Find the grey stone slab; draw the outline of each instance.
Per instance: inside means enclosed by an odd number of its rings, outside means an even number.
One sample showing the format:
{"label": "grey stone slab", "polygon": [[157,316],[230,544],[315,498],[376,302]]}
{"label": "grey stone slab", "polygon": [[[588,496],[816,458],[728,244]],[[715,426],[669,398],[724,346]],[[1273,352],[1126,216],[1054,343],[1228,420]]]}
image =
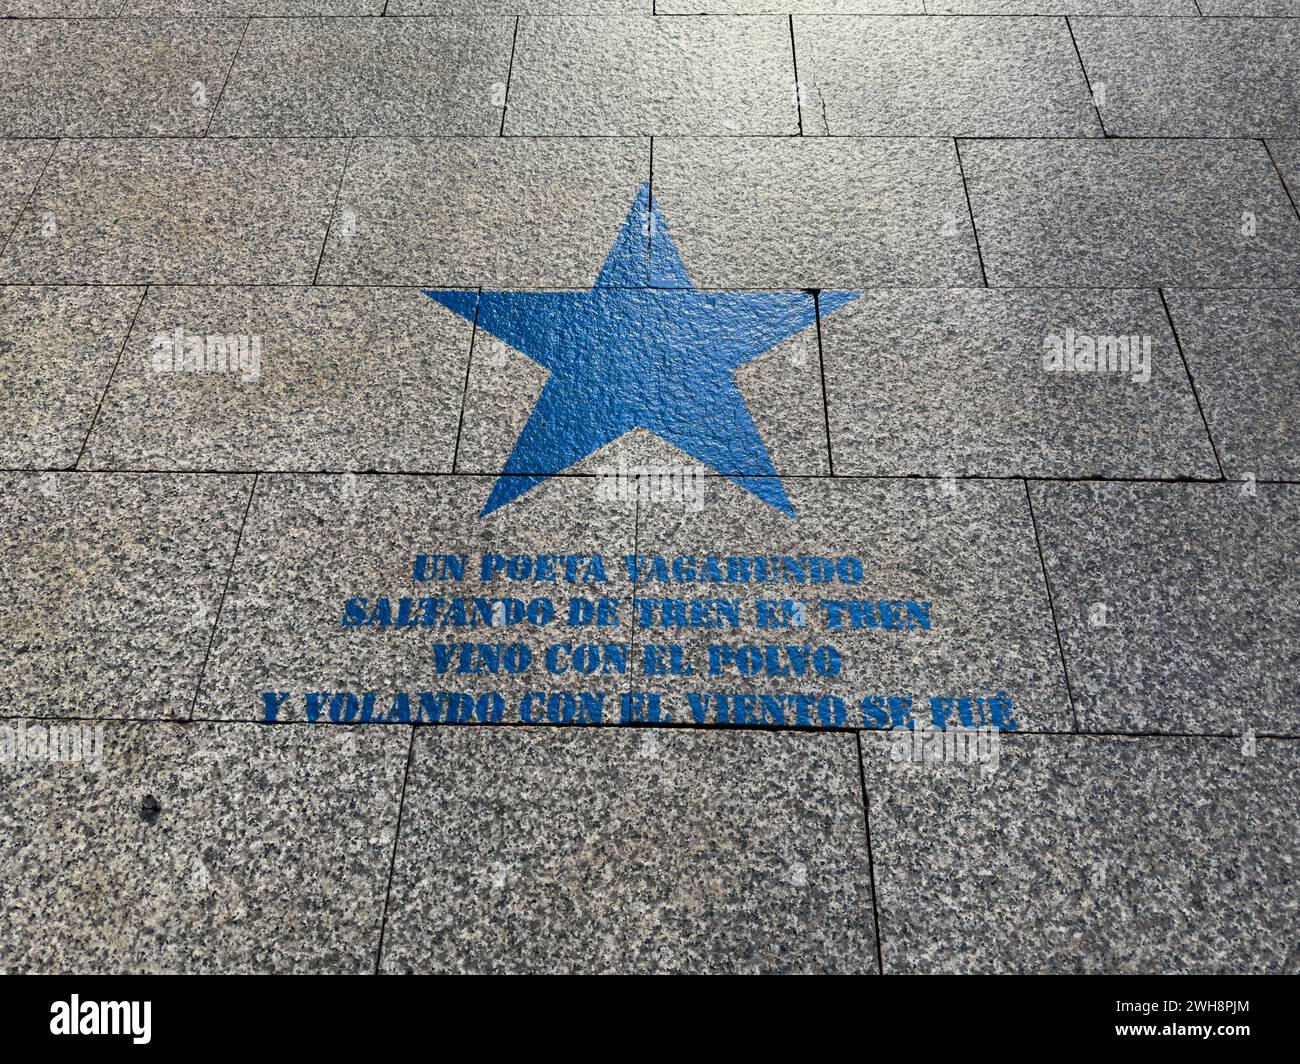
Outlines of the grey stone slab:
{"label": "grey stone slab", "polygon": [[1263,484],[1041,484],[1032,485],[1035,510],[1080,726],[1089,731],[1300,734],[1300,579],[1294,561],[1300,546],[1300,487]]}
{"label": "grey stone slab", "polygon": [[[1020,482],[860,481],[848,479],[788,479],[783,483],[796,516],[790,517],[731,480],[714,479],[698,513],[670,504],[640,505],[637,553],[667,558],[667,580],[648,562],[637,582],[638,643],[644,660],[652,647],[682,646],[683,672],[637,677],[637,682],[663,694],[660,705],[673,721],[708,724],[889,728],[933,713],[932,699],[964,698],[973,723],[1010,729],[1069,730],[1073,722],[1027,500]],[[683,624],[668,600],[737,603],[728,610],[709,606],[700,624]],[[772,558],[764,580],[752,565],[750,580],[732,579],[726,558]],[[815,563],[779,564],[779,557],[837,559],[833,580]],[[986,702],[1007,695],[1012,708],[998,720]],[[908,713],[883,712],[893,697],[911,699]],[[720,581],[706,559],[720,557]],[[769,707],[762,696],[784,698],[782,705]],[[677,572],[673,558],[693,559]],[[756,695],[755,708],[740,700]],[[659,656],[671,666],[672,650]]]}
{"label": "grey stone slab", "polygon": [[246,16],[279,17],[284,16],[351,16],[380,15],[384,10],[384,0],[125,0],[125,6],[120,13],[124,15],[208,15],[229,17]]}
{"label": "grey stone slab", "polygon": [[1168,293],[1170,309],[1226,474],[1231,478],[1300,479],[1300,292],[1276,290],[1254,291],[1216,291],[1176,290]]}
{"label": "grey stone slab", "polygon": [[87,447],[83,468],[450,472],[457,433],[472,327],[414,289],[154,287],[150,290]]}
{"label": "grey stone slab", "polygon": [[1300,129],[1300,89],[1291,73],[1300,62],[1300,27],[1287,20],[1192,18],[1183,19],[1079,18],[1071,23],[1079,51],[1108,133],[1118,136],[1229,136],[1295,135]]}
{"label": "grey stone slab", "polygon": [[698,14],[721,15],[789,14],[924,14],[924,0],[655,0],[655,12],[660,15],[687,15]]}
{"label": "grey stone slab", "polygon": [[1209,16],[1300,17],[1300,2],[1296,0],[1198,0],[1202,13]]}
{"label": "grey stone slab", "polygon": [[1293,973],[1300,969],[1294,934],[1300,910],[1293,884],[1296,849],[1293,797],[1300,782],[1300,745],[1284,741],[1262,741],[1247,755],[1238,739],[1017,736],[1002,741],[994,772],[963,764],[894,760],[888,736],[862,736],[884,971],[980,973]]}
{"label": "grey stone slab", "polygon": [[805,132],[844,135],[1101,136],[1101,128],[1064,19],[1032,18],[934,18],[924,16],[871,18],[803,16],[794,19]]}
{"label": "grey stone slab", "polygon": [[189,713],[252,485],[252,477],[48,473],[0,475],[0,538],[7,588],[0,607],[0,714],[11,716],[132,717],[185,717]]}
{"label": "grey stone slab", "polygon": [[314,277],[343,165],[346,143],[328,140],[265,140],[251,138],[198,140],[123,139],[61,142],[0,259],[0,280],[21,283],[310,283]]}
{"label": "grey stone slab", "polygon": [[142,292],[134,288],[37,288],[0,286],[0,468],[69,468],[77,462],[97,407],[124,343]]}
{"label": "grey stone slab", "polygon": [[562,15],[607,16],[651,15],[652,11],[652,0],[389,0],[388,15],[480,15],[493,14],[516,15]]}
{"label": "grey stone slab", "polygon": [[1230,287],[1281,286],[1300,284],[1300,224],[1262,144],[1256,141],[1170,140],[974,140],[961,142],[962,160],[988,281],[993,286],[1133,287],[1167,285]]}
{"label": "grey stone slab", "polygon": [[353,148],[320,270],[320,283],[384,283],[497,288],[591,286],[642,182],[649,178],[649,143],[646,139],[449,138],[437,140],[357,141]]}
{"label": "grey stone slab", "polygon": [[[7,240],[56,145],[56,140],[0,140],[0,236]],[[0,241],[0,252],[4,245]]]}
{"label": "grey stone slab", "polygon": [[655,143],[654,199],[673,235],[693,283],[702,287],[843,288],[867,285],[957,285],[982,283],[956,152],[950,139],[713,139],[667,138]]}
{"label": "grey stone slab", "polygon": [[1275,162],[1293,201],[1300,211],[1300,139],[1268,140],[1268,150]]}
{"label": "grey stone slab", "polygon": [[822,324],[832,456],[836,472],[862,475],[1001,476],[1218,477],[1214,453],[1158,293],[1149,291],[963,290],[871,291]]}
{"label": "grey stone slab", "polygon": [[1045,16],[1066,15],[1135,15],[1160,16],[1197,15],[1197,0],[926,0],[926,11],[932,15],[1041,15]]}
{"label": "grey stone slab", "polygon": [[[438,698],[439,721],[460,712],[461,701],[443,695],[468,694],[486,723],[546,722],[552,693],[558,718],[600,701],[601,714],[573,722],[617,723],[628,676],[604,667],[612,656],[599,657],[599,671],[579,675],[569,651],[557,652],[553,672],[546,655],[552,645],[626,644],[625,659],[632,657],[628,580],[620,559],[634,549],[635,501],[601,501],[592,478],[553,479],[485,518],[479,517],[495,478],[271,475],[260,478],[196,709],[196,717],[265,719],[265,692],[285,692],[276,720],[321,720],[402,720],[390,711],[400,695],[409,695],[410,719],[430,720],[420,693]],[[588,563],[575,563],[573,583],[563,560],[539,579],[535,572],[497,567],[483,579],[482,557],[597,553],[608,559],[605,582],[587,581]],[[621,623],[602,626],[571,624],[570,599],[620,599]],[[380,598],[388,598],[396,622],[401,598],[436,599],[428,624],[383,625]],[[431,562],[417,581],[417,556],[464,555],[464,572],[457,580]],[[506,599],[551,601],[554,615],[536,612],[516,618]],[[461,645],[502,646],[500,666],[474,649],[464,667]],[[489,599],[486,625],[475,611],[474,598]],[[366,714],[364,693],[375,692],[376,710]],[[499,719],[490,719],[494,693],[502,700]],[[357,695],[356,708],[344,696],[335,704],[333,692]],[[454,600],[465,600],[465,620],[457,616]],[[333,693],[310,703],[307,695]]]}
{"label": "grey stone slab", "polygon": [[870,972],[876,970],[870,882],[854,743],[848,736],[539,730],[421,729],[416,734],[380,967],[386,972]]}
{"label": "grey stone slab", "polygon": [[[824,431],[818,432],[824,421],[823,397],[816,328],[812,326],[741,367],[733,376],[775,468],[790,474],[822,475],[830,472]],[[549,377],[547,369],[480,328],[475,336],[455,471],[498,474],[506,463]],[[646,429],[637,428],[568,468],[571,472],[600,475],[623,467],[669,469],[698,467],[698,461]],[[763,474],[769,470],[750,461],[711,471],[728,474]],[[602,342],[602,325],[596,324],[590,342],[597,349]],[[719,434],[735,431],[721,420],[716,427]],[[623,328],[624,324],[611,319],[608,328]],[[811,318],[813,296],[806,295]],[[538,472],[562,472],[558,467]]]}
{"label": "grey stone slab", "polygon": [[20,19],[0,21],[0,76],[6,87],[0,99],[0,133],[19,136],[154,135],[201,135],[207,127],[244,27],[231,19],[184,19],[163,19]]}
{"label": "grey stone slab", "polygon": [[[403,730],[266,728],[247,724],[113,723],[101,725],[97,763],[37,760],[6,764],[0,774],[0,870],[6,885],[6,903],[0,917],[0,968],[8,972],[160,973],[372,972],[376,957],[409,736]],[[44,721],[7,722],[3,727],[20,728],[29,750]]]}
{"label": "grey stone slab", "polygon": [[514,32],[513,18],[407,19],[258,19],[251,21],[211,132],[240,135],[496,135],[500,128]]}
{"label": "grey stone slab", "polygon": [[505,119],[506,134],[570,134],[603,135],[657,134],[794,135],[799,130],[789,23],[787,18],[773,16],[748,18],[524,18],[520,22]]}
{"label": "grey stone slab", "polygon": [[5,0],[0,5],[0,17],[10,18],[31,17],[91,17],[112,16],[120,13],[125,0]]}

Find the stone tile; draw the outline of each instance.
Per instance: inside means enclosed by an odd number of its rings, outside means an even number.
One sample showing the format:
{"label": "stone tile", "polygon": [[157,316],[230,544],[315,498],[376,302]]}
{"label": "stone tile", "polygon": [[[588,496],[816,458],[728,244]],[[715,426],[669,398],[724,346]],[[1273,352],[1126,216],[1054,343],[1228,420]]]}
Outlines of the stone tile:
{"label": "stone tile", "polygon": [[0,715],[159,718],[188,716],[253,480],[248,477],[49,473],[0,475],[0,542],[8,587],[0,609]]}
{"label": "stone tile", "polygon": [[925,139],[666,139],[655,142],[654,198],[679,245],[690,278],[701,287],[823,288],[874,285],[954,285],[982,283],[957,157],[951,140]]}
{"label": "stone tile", "polygon": [[722,15],[786,14],[802,15],[833,14],[924,14],[922,0],[655,0],[655,12],[660,15],[686,15],[699,14]]}
{"label": "stone tile", "polygon": [[772,16],[753,18],[525,18],[520,22],[505,120],[506,134],[715,134],[722,135],[795,134],[799,131],[789,19]]}
{"label": "stone tile", "polygon": [[[1072,728],[1068,697],[1028,506],[1021,483],[788,479],[783,483],[797,517],[793,519],[731,481],[714,479],[700,513],[668,505],[641,505],[636,552],[669,558],[668,579],[656,578],[652,562],[643,566],[648,575],[638,580],[638,641],[644,661],[652,646],[682,646],[682,668],[660,681],[661,707],[677,722],[715,724],[723,707],[722,722],[780,724],[783,709],[787,726],[887,728],[929,713],[931,698],[993,699],[1004,691],[1012,705],[1000,722],[1009,729],[1060,730]],[[769,579],[730,580],[727,557],[836,558],[834,577],[819,579],[811,564],[775,566]],[[700,625],[683,626],[663,600],[701,601]],[[913,713],[892,715],[865,700],[873,696],[910,698]],[[734,698],[722,703],[717,696],[785,696],[783,705],[750,708]],[[678,575],[670,560],[680,557],[697,560]],[[720,556],[721,581],[706,560]],[[659,654],[671,664],[671,649]]]}
{"label": "stone tile", "polygon": [[409,19],[258,19],[251,22],[211,131],[239,135],[496,135],[500,129],[515,23],[509,18]]}
{"label": "stone tile", "polygon": [[446,287],[587,287],[594,284],[607,251],[649,169],[648,139],[541,139],[481,138],[355,142],[351,154],[334,224],[330,230],[319,278],[322,283],[384,283]]}
{"label": "stone tile", "polygon": [[1265,734],[1300,735],[1300,577],[1293,562],[1300,545],[1300,487],[1279,485],[1133,484],[1033,484],[1035,512],[1078,717],[1083,730],[1113,732],[1241,733],[1246,727]]}
{"label": "stone tile", "polygon": [[[1150,291],[964,290],[871,291],[822,324],[832,455],[836,472],[862,475],[1138,477],[1219,476],[1214,453],[1158,294]],[[1107,370],[1108,348],[1102,347],[1101,370],[1085,371],[1076,358],[1115,340],[1114,370]],[[1069,349],[1064,369],[1048,371],[1048,360]]]}
{"label": "stone tile", "polygon": [[188,19],[184,20],[108,19],[57,20],[27,19],[0,21],[0,77],[7,87],[0,99],[0,134],[27,136],[72,136],[201,135],[206,128],[243,30],[243,24],[229,19]]}
{"label": "stone tile", "polygon": [[91,437],[84,468],[447,472],[451,471],[472,328],[415,289],[255,288],[154,288],[150,290]]}
{"label": "stone tile", "polygon": [[[111,723],[102,726],[97,765],[50,761],[10,763],[0,775],[0,871],[6,884],[6,904],[0,916],[0,954],[7,972],[164,973],[373,972],[408,744],[405,730],[265,728],[251,724]],[[3,727],[22,729],[29,746],[46,721],[8,722]]]}
{"label": "stone tile", "polygon": [[923,15],[897,18],[799,17],[793,22],[802,94],[804,132],[842,135],[1101,136],[1101,128],[1064,19],[1035,18],[933,18]]}
{"label": "stone tile", "polygon": [[312,282],[344,163],[345,142],[324,140],[123,140],[62,141],[0,259],[0,281],[27,283],[279,283]]}
{"label": "stone tile", "polygon": [[1080,18],[1072,23],[1075,38],[1094,93],[1105,92],[1099,99],[1107,133],[1118,136],[1228,136],[1296,135],[1300,130],[1300,90],[1290,73],[1300,62],[1300,30],[1288,21],[1249,19],[1176,19]]}
{"label": "stone tile", "polygon": [[[500,722],[546,721],[547,698],[525,699],[529,691],[556,694],[555,715],[580,714],[603,698],[599,722],[593,711],[575,723],[617,722],[627,678],[615,670],[616,650],[594,660],[601,671],[577,676],[567,651],[549,672],[546,651],[555,644],[627,644],[623,659],[632,660],[628,582],[621,559],[633,550],[635,503],[601,502],[588,478],[559,478],[535,489],[483,520],[480,515],[495,478],[307,476],[268,476],[260,478],[196,710],[198,718],[264,719],[264,692],[286,692],[277,720],[309,720],[307,693],[353,693],[377,692],[377,709],[368,719],[387,721],[398,694],[409,694],[412,720],[421,715],[421,694],[467,693],[486,718],[497,694],[501,698]],[[584,581],[589,563],[575,564],[576,580],[569,583],[563,561],[553,579],[500,569],[481,579],[483,555],[596,554],[607,559],[605,582]],[[401,597],[439,599],[429,625],[353,623],[380,618],[381,598],[389,598],[395,620]],[[621,624],[600,626],[570,625],[570,599],[620,598]],[[538,613],[516,619],[511,604],[492,614],[501,624],[479,624],[473,601],[477,597],[496,601],[550,599],[554,617]],[[417,555],[465,555],[462,580],[431,564],[425,580],[415,580]],[[518,642],[527,649],[503,654],[493,673],[476,650],[463,669],[460,644],[512,646]],[[321,719],[363,720],[365,707],[348,714],[346,697],[313,701]],[[438,703],[438,713],[459,711],[460,699],[448,697]],[[464,622],[453,615],[460,599],[467,599]]]}
{"label": "stone tile", "polygon": [[1275,162],[1293,201],[1300,206],[1300,139],[1268,140],[1268,151]]}
{"label": "stone tile", "polygon": [[993,286],[1282,286],[1300,283],[1300,223],[1260,142],[1204,141],[975,140],[961,142],[962,159],[988,281]]}
{"label": "stone tile", "polygon": [[871,892],[854,743],[848,736],[539,730],[423,729],[417,731],[380,965],[384,971],[723,972],[871,972],[876,968]]}
{"label": "stone tile", "polygon": [[1300,16],[1300,0],[1198,0],[1202,14],[1209,16],[1255,16],[1272,17]]}
{"label": "stone tile", "polygon": [[[56,145],[57,141],[27,140],[0,140],[0,236],[7,240]],[[5,244],[0,240],[0,252]]]}
{"label": "stone tile", "polygon": [[124,0],[1,0],[0,5],[0,17],[7,18],[32,17],[89,17],[112,16],[120,13]]}
{"label": "stone tile", "polygon": [[1102,15],[1197,16],[1197,0],[926,0],[926,11],[932,15],[1038,15],[1045,16]]}
{"label": "stone tile", "polygon": [[888,972],[1024,973],[1224,973],[1297,971],[1294,931],[1300,912],[1294,885],[1294,795],[1300,784],[1300,745],[1283,741],[1262,741],[1248,757],[1234,739],[1019,736],[1003,740],[994,772],[962,764],[908,763],[891,759],[889,736],[862,737],[884,970]]}
{"label": "stone tile", "polygon": [[[816,328],[810,327],[738,369],[734,378],[774,466],[787,474],[822,475],[830,473],[824,432],[815,431],[824,421],[823,397]],[[480,328],[476,331],[456,467],[456,471],[495,474],[503,469],[547,381],[548,370]],[[600,475],[624,466],[674,468],[699,466],[697,460],[650,431],[639,427],[568,468],[572,472]],[[712,471],[729,474],[764,474],[768,469],[743,464]],[[597,348],[602,342],[601,328],[596,327],[590,342]],[[735,431],[732,426],[719,422],[718,433]],[[811,295],[806,295],[809,317],[813,312]]]}
{"label": "stone tile", "polygon": [[12,286],[0,288],[0,468],[70,468],[77,462],[97,407],[125,341],[142,292],[134,288],[33,288]]}
{"label": "stone tile", "polygon": [[1218,291],[1178,290],[1167,293],[1170,309],[1225,471],[1230,478],[1300,479],[1300,291]]}
{"label": "stone tile", "polygon": [[389,0],[388,15],[496,15],[562,15],[611,16],[648,15],[652,13],[652,0]]}

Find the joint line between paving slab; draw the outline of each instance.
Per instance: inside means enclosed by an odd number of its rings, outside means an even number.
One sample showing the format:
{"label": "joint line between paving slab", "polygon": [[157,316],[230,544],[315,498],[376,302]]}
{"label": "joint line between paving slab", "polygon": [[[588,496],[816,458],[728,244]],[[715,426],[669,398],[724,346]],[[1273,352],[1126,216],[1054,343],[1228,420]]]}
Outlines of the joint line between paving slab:
{"label": "joint line between paving slab", "polygon": [[149,291],[150,285],[146,284],[142,292],[123,339],[116,358],[98,402],[77,457],[70,469],[75,471],[84,457],[89,441],[101,412],[103,405],[121,362],[137,321],[138,317]]}
{"label": "joint line between paving slab", "polygon": [[211,654],[220,625],[225,604],[234,569],[242,543],[242,538],[260,480],[260,474],[254,474],[248,498],[231,555],[203,661],[197,677],[189,711],[186,720],[193,722]]}
{"label": "joint line between paving slab", "polygon": [[374,974],[379,974],[382,957],[388,910],[391,898],[392,883],[394,878],[396,857],[400,840],[400,832],[406,791],[413,757],[416,732],[415,726],[411,726],[408,748],[402,786],[399,799],[390,863],[375,960]]}
{"label": "joint line between paving slab", "polygon": [[468,391],[477,332],[477,320],[481,303],[482,291],[481,286],[477,293],[473,319],[471,325],[471,335],[463,386],[461,404],[451,470],[451,475],[456,475],[459,451],[463,430]]}
{"label": "joint line between paving slab", "polygon": [[208,135],[224,95],[225,90],[231,79],[234,67],[245,40],[252,21],[251,17],[246,19],[244,28],[239,41],[234,52],[224,80],[211,110],[203,135],[205,139]]}
{"label": "joint line between paving slab", "polygon": [[828,464],[828,472],[831,477],[835,476],[829,419],[829,409],[823,349],[822,328],[819,300],[819,291],[814,289],[813,293],[815,314],[816,334],[822,397]]}
{"label": "joint line between paving slab", "polygon": [[1050,612],[1052,619],[1066,686],[1075,733],[1081,732],[1077,709],[1073,696],[1067,660],[1054,602],[1054,598],[1043,551],[1043,546],[1029,488],[1028,479],[1022,479],[1035,539],[1035,543],[1045,584]]}
{"label": "joint line between paving slab", "polygon": [[62,138],[30,138],[34,139],[50,139],[54,142],[50,151],[43,163],[41,169],[13,223],[4,240],[0,245],[0,257],[4,253],[31,205],[40,184],[44,177],[49,165],[62,142]]}
{"label": "joint line between paving slab", "polygon": [[1189,382],[1190,387],[1209,440],[1219,472],[1221,480],[1226,480],[1226,474],[1200,398],[1198,389],[1169,308],[1163,287],[1157,290],[1165,313]]}
{"label": "joint line between paving slab", "polygon": [[350,138],[347,143],[338,185],[326,227],[318,262],[312,279],[311,286],[316,286],[319,280],[319,276],[323,263],[323,258],[328,246],[328,240],[331,233],[334,219],[338,213],[341,196],[346,180],[346,173],[350,160],[351,152],[355,143],[355,138]]}
{"label": "joint line between paving slab", "polygon": [[1300,206],[1287,183],[1286,178],[1271,151],[1268,142],[1265,138],[1260,138],[1260,142],[1263,146],[1266,153],[1292,206],[1297,218],[1300,218]]}
{"label": "joint line between paving slab", "polygon": [[973,234],[984,287],[990,288],[982,254],[977,227],[973,213],[973,208],[960,151],[959,138],[952,138],[956,155],[962,184]]}
{"label": "joint line between paving slab", "polygon": [[881,941],[877,889],[871,840],[869,801],[865,777],[861,730],[855,730],[855,743],[859,774],[859,778],[867,852],[869,879],[872,901],[872,912],[875,935],[878,974],[884,974],[883,959],[883,951]]}
{"label": "joint line between paving slab", "polygon": [[509,92],[513,71],[513,65],[515,57],[520,20],[520,16],[516,14],[512,38],[512,44],[503,99],[502,112],[498,137],[504,137]]}
{"label": "joint line between paving slab", "polygon": [[793,19],[793,14],[788,14],[789,33],[792,55],[792,63],[794,75],[794,83],[798,125],[798,135],[803,136],[801,101],[802,92],[798,72]]}
{"label": "joint line between paving slab", "polygon": [[1111,136],[1107,131],[1091,85],[1089,76],[1081,55],[1069,16],[1065,16],[1065,23],[1068,32],[1085,81],[1085,86],[1101,128],[1103,137]]}

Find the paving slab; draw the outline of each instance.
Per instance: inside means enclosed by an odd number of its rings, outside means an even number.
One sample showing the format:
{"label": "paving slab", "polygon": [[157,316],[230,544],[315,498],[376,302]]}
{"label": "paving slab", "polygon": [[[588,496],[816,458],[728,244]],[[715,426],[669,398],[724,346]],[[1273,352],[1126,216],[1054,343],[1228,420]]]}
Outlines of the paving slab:
{"label": "paving slab", "polygon": [[1079,51],[1108,133],[1115,136],[1293,136],[1300,132],[1300,88],[1289,74],[1300,61],[1300,28],[1288,20],[1193,18],[1180,19],[1078,18],[1071,23]]}
{"label": "paving slab", "polygon": [[1284,286],[1300,284],[1300,224],[1262,144],[1257,141],[1181,140],[1055,140],[972,140],[960,142],[963,165],[988,282],[995,287],[1037,286],[1130,287],[1169,285],[1221,287]]}
{"label": "paving slab", "polygon": [[1300,479],[1300,292],[1276,290],[1223,292],[1199,290],[1172,290],[1168,294],[1170,309],[1226,474],[1231,478]]}
{"label": "paving slab", "polygon": [[520,20],[504,127],[507,134],[632,135],[640,134],[795,135],[799,130],[789,19],[778,16],[739,18],[621,18],[527,17]]}
{"label": "paving slab", "polygon": [[649,141],[631,138],[448,138],[435,140],[356,141],[321,264],[320,283],[422,285],[444,287],[590,287],[641,183],[649,178]]}
{"label": "paving slab", "polygon": [[143,292],[135,288],[55,288],[0,286],[0,468],[71,468],[79,458],[97,408],[119,356]]}
{"label": "paving slab", "polygon": [[4,0],[0,5],[0,17],[10,18],[29,17],[88,17],[111,16],[121,13],[121,9],[126,0]]}
{"label": "paving slab", "polygon": [[1296,570],[1300,486],[1268,484],[1141,484],[1037,483],[1030,488],[1079,723],[1084,731],[1300,735],[1300,577]]}
{"label": "paving slab", "polygon": [[1197,0],[926,0],[926,11],[932,15],[1028,15],[1051,16],[1095,15],[1194,16],[1198,14]]}
{"label": "paving slab", "polygon": [[[702,509],[641,504],[638,525],[638,642],[647,661],[654,654],[658,673],[638,681],[662,693],[661,707],[676,723],[906,729],[946,707],[953,723],[1009,729],[1070,730],[1073,723],[1027,501],[1021,482],[857,481],[845,478],[784,480],[795,519],[756,497],[752,478],[739,482],[712,480]],[[744,561],[762,555],[762,566]]]}
{"label": "paving slab", "polygon": [[384,972],[598,971],[603,972],[872,972],[876,964],[869,875],[855,745],[850,736],[793,736],[646,732],[419,729],[412,760],[380,965]]}
{"label": "paving slab", "polygon": [[1004,476],[1218,477],[1219,468],[1159,295],[1151,291],[966,290],[870,291],[822,325],[831,449],[836,473],[861,475]]}
{"label": "paving slab", "polygon": [[[55,149],[57,142],[52,140],[16,140],[0,140],[0,234],[7,240],[42,172]],[[0,252],[4,248],[0,242]]]}
{"label": "paving slab", "polygon": [[[376,962],[383,906],[408,745],[405,731],[376,729],[269,729],[251,725],[109,722],[84,737],[81,762],[29,758],[0,770],[0,865],[6,885],[6,904],[0,918],[0,968],[11,973],[169,973],[372,972]],[[26,750],[38,749],[49,722],[29,720],[3,724],[21,737]],[[84,755],[94,749],[95,767]]]}
{"label": "paving slab", "polygon": [[[617,723],[628,678],[615,667],[632,657],[632,627],[623,555],[634,552],[635,501],[601,500],[592,478],[559,478],[483,520],[479,518],[495,478],[273,475],[260,477],[196,710],[196,717],[253,720],[384,723],[421,720],[476,724],[547,722],[549,713],[576,723]],[[582,563],[551,560],[545,573],[532,565],[538,555],[588,555]],[[601,647],[586,673],[586,651],[559,650],[548,659],[552,646],[587,647]],[[594,605],[602,598],[622,601],[597,618]],[[572,612],[575,597],[593,604],[590,613]],[[592,553],[609,560],[602,568],[592,568]],[[401,598],[413,600],[402,614]]]}
{"label": "paving slab", "polygon": [[1300,0],[1197,0],[1203,15],[1210,16],[1290,17],[1300,16]]}
{"label": "paving slab", "polygon": [[415,19],[260,19],[251,20],[212,127],[213,134],[313,136],[350,135],[497,135],[501,125],[515,22],[508,18]]}
{"label": "paving slab", "polygon": [[249,139],[150,139],[61,141],[0,259],[0,281],[37,284],[224,283],[310,283],[314,278],[342,171],[346,142],[327,140],[271,140]]}
{"label": "paving slab", "polygon": [[793,21],[806,133],[835,135],[1100,136],[1102,131],[1064,18],[934,18],[922,16],[890,18],[800,16]]}
{"label": "paving slab", "polygon": [[889,973],[1295,973],[1300,965],[1293,933],[1300,911],[1293,886],[1296,845],[1291,797],[1300,783],[1300,744],[1263,740],[1247,753],[1236,739],[1019,736],[1002,740],[995,769],[956,762],[909,762],[884,736],[862,736],[884,972]]}
{"label": "paving slab", "polygon": [[1267,142],[1268,151],[1275,162],[1294,203],[1300,205],[1300,139],[1274,139]]}
{"label": "paving slab", "polygon": [[208,125],[243,30],[241,22],[224,19],[91,19],[20,19],[0,21],[0,75],[7,89],[0,99],[0,134],[19,136],[94,136],[201,135]]}
{"label": "paving slab", "polygon": [[979,285],[982,280],[957,157],[952,140],[872,138],[781,139],[665,138],[655,142],[653,198],[676,239],[690,279],[700,287],[845,288],[874,285]]}
{"label": "paving slab", "polygon": [[320,287],[153,287],[149,291],[87,447],[81,468],[149,470],[296,470],[449,472],[452,467],[472,327],[415,290]]}
{"label": "paving slab", "polygon": [[0,606],[0,715],[88,718],[184,718],[189,713],[252,485],[252,477],[46,473],[0,475],[0,549],[3,553],[8,590]]}
{"label": "paving slab", "polygon": [[654,0],[655,13],[659,15],[694,15],[815,14],[924,14],[922,0]]}

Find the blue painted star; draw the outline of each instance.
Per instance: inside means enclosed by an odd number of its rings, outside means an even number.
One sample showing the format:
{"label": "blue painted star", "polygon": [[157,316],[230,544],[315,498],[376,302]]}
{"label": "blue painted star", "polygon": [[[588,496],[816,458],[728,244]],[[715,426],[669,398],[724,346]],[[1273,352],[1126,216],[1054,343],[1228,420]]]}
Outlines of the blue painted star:
{"label": "blue painted star", "polygon": [[[591,291],[527,292],[426,291],[427,295],[549,370],[549,377],[482,512],[484,516],[637,427],[648,430],[790,516],[795,514],[734,378],[735,370],[816,322],[814,299],[808,292],[701,292],[692,286],[668,230],[643,184]],[[858,297],[854,292],[822,292],[819,301],[825,314]]]}

